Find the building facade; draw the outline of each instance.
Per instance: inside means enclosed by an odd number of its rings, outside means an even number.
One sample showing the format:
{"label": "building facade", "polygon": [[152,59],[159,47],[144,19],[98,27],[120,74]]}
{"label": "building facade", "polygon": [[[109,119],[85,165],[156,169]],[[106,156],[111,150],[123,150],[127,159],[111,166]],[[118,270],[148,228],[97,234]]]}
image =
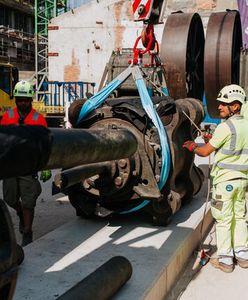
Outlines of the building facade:
{"label": "building facade", "polygon": [[[54,81],[87,81],[96,82],[96,90],[104,72],[105,66],[109,59],[113,50],[120,50],[124,48],[132,48],[136,39],[140,35],[143,25],[141,22],[134,22],[132,10],[132,0],[91,0],[76,8],[51,20],[51,27],[48,31],[49,41],[49,80]],[[210,13],[218,11],[224,11],[227,9],[237,9],[237,0],[167,0],[164,18],[165,21],[167,16],[176,11],[182,11],[190,13],[197,12],[201,15],[205,31]],[[158,24],[155,29],[156,37],[160,44],[161,40],[164,24]]]}
{"label": "building facade", "polygon": [[35,0],[0,0],[0,63],[10,63],[17,67],[21,71],[34,71],[35,67],[35,45],[34,32],[35,28],[34,21],[35,23],[34,12],[34,4]]}

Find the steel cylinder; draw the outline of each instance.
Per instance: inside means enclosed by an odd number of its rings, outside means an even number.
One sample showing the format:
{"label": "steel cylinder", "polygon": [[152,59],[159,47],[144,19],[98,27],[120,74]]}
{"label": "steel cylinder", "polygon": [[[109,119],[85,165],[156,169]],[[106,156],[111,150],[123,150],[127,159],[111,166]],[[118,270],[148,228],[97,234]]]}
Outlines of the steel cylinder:
{"label": "steel cylinder", "polygon": [[39,126],[28,126],[0,126],[0,179],[10,177],[31,174],[43,169],[70,168],[80,165],[100,162],[130,157],[134,154],[137,148],[137,141],[134,135],[129,130],[109,129],[100,130],[84,129],[61,129],[53,128],[49,129]]}
{"label": "steel cylinder", "polygon": [[56,174],[54,180],[55,186],[61,189],[63,189],[67,188],[84,180],[94,175],[99,174],[106,171],[109,168],[111,168],[111,162],[103,162],[99,163],[91,164],[79,166],[65,170],[60,173]]}
{"label": "steel cylinder", "polygon": [[96,270],[81,281],[57,299],[60,300],[69,300],[73,299],[84,300],[89,300],[96,299],[101,300],[110,299],[130,278],[132,274],[132,268],[131,264],[127,258],[121,256],[117,256],[112,258],[105,263]]}
{"label": "steel cylinder", "polygon": [[68,168],[79,165],[100,162],[128,157],[135,153],[137,146],[137,141],[133,134],[129,131],[125,130],[111,129],[107,130],[77,129],[63,130],[64,129],[50,129],[53,136],[53,140],[51,150],[48,161],[46,164],[46,168]]}

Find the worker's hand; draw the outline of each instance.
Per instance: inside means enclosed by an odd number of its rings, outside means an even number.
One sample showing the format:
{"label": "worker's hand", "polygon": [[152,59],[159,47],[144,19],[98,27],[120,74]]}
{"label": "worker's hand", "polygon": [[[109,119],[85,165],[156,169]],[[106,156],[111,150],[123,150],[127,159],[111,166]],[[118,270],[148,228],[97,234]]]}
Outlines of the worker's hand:
{"label": "worker's hand", "polygon": [[45,182],[51,178],[52,174],[51,170],[43,170],[42,172],[41,170],[40,179],[41,180],[44,182]]}
{"label": "worker's hand", "polygon": [[189,151],[194,152],[194,150],[199,146],[193,141],[187,140],[189,141],[184,142],[183,146],[182,144],[183,147],[188,149]]}
{"label": "worker's hand", "polygon": [[206,145],[212,137],[212,135],[207,133],[202,136],[205,143]]}

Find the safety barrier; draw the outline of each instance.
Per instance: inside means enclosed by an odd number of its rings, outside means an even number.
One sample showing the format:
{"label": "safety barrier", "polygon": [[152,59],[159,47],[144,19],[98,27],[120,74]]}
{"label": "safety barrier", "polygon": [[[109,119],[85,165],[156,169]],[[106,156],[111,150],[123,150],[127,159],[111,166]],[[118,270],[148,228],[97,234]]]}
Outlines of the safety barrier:
{"label": "safety barrier", "polygon": [[94,91],[95,83],[91,82],[75,81],[77,82],[67,82],[54,81],[50,82],[44,82],[42,86],[43,93],[40,94],[43,99],[44,103],[46,107],[64,107],[68,104],[70,104],[75,100],[82,98],[86,98],[89,94],[93,95]]}

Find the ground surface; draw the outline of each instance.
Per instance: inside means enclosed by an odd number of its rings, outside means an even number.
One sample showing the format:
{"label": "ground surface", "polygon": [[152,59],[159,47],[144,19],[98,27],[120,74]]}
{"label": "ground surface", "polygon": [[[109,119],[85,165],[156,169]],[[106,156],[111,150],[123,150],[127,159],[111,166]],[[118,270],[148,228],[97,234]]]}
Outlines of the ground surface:
{"label": "ground surface", "polygon": [[[74,208],[70,204],[67,197],[63,194],[58,194],[53,196],[51,191],[52,187],[52,177],[50,180],[45,183],[41,182],[42,188],[42,192],[37,201],[37,204],[35,212],[35,216],[33,226],[33,236],[34,240],[39,238],[49,232],[53,230],[76,217]],[[18,230],[18,219],[14,210],[9,208],[15,230],[17,241],[20,245],[21,241],[21,235]],[[0,186],[0,198],[2,198],[2,180]],[[57,173],[59,171],[53,171],[53,175]]]}

